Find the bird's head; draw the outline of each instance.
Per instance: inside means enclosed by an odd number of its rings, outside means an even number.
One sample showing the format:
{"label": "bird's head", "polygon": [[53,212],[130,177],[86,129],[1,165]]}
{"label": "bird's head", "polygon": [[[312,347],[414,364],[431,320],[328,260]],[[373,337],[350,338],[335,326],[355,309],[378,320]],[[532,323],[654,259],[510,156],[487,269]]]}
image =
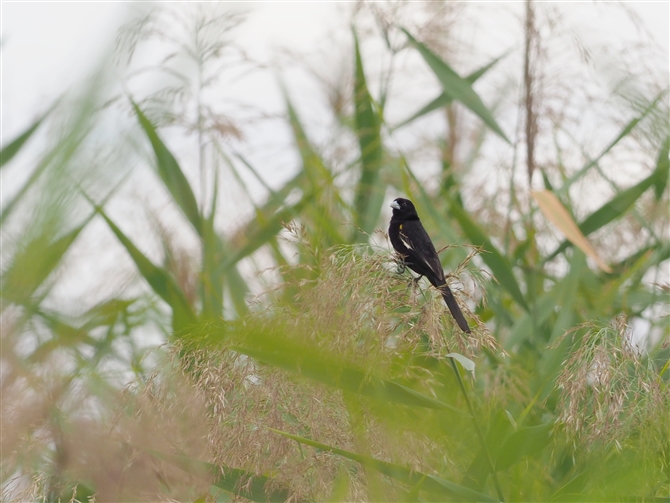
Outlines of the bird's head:
{"label": "bird's head", "polygon": [[390,205],[391,208],[393,208],[393,216],[409,217],[417,215],[416,210],[413,204],[410,200],[402,198],[396,198]]}

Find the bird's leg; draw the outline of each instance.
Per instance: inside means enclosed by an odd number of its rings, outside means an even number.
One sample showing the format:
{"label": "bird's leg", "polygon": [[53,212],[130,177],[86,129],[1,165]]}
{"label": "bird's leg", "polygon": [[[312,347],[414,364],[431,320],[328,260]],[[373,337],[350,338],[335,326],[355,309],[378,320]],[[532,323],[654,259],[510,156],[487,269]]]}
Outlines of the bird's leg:
{"label": "bird's leg", "polygon": [[404,274],[404,273],[406,269],[406,264],[402,261],[398,261],[397,264],[397,268],[396,273],[400,275]]}

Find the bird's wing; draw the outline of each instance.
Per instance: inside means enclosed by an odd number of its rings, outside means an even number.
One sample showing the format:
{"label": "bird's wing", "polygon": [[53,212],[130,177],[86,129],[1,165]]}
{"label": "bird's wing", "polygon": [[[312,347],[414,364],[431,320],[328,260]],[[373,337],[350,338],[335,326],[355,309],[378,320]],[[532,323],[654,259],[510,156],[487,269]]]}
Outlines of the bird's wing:
{"label": "bird's wing", "polygon": [[419,220],[403,223],[403,227],[400,233],[400,238],[407,248],[410,261],[416,264],[420,264],[426,267],[429,271],[433,273],[438,284],[444,283],[444,273],[438,255],[430,238]]}

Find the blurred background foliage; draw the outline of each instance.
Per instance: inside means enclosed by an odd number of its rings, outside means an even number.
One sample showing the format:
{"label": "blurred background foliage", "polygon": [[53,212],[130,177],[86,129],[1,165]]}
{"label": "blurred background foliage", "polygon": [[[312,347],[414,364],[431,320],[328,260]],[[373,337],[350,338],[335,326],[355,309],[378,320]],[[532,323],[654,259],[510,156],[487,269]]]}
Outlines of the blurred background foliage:
{"label": "blurred background foliage", "polygon": [[[302,115],[311,102],[279,79],[286,114],[271,118],[241,102],[216,106],[218,91],[250,72],[272,72],[250,60],[234,42],[244,16],[222,8],[153,9],[133,18],[119,34],[113,62],[123,81],[113,82],[108,68],[100,69],[80,93],[65,96],[19,136],[4,142],[0,164],[4,182],[2,214],[2,500],[360,501],[668,501],[670,464],[668,368],[669,148],[667,81],[644,66],[629,68],[609,90],[583,77],[598,67],[579,43],[564,57],[566,31],[550,5],[528,2],[520,22],[521,43],[470,69],[463,60],[478,61],[476,48],[460,45],[448,29],[468,15],[468,4],[357,3],[346,35],[347,67],[332,80],[305,65],[327,98],[327,128],[307,127]],[[459,332],[434,292],[397,266],[385,234],[392,198],[410,197],[437,246],[450,281],[475,328],[471,337]],[[292,172],[281,179],[282,166],[256,165],[234,145],[246,142],[245,127],[281,119],[291,133]],[[43,135],[35,164],[20,172],[12,165]],[[575,58],[575,65],[562,69],[563,57]]]}

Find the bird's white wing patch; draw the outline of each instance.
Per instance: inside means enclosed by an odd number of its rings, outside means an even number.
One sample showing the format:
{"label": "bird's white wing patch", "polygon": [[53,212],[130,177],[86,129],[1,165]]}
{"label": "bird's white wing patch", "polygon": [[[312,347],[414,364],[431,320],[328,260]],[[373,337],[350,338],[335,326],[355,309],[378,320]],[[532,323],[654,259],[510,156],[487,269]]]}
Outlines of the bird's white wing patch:
{"label": "bird's white wing patch", "polygon": [[409,249],[412,250],[414,249],[408,239],[401,233],[399,235],[400,239],[405,246]]}

